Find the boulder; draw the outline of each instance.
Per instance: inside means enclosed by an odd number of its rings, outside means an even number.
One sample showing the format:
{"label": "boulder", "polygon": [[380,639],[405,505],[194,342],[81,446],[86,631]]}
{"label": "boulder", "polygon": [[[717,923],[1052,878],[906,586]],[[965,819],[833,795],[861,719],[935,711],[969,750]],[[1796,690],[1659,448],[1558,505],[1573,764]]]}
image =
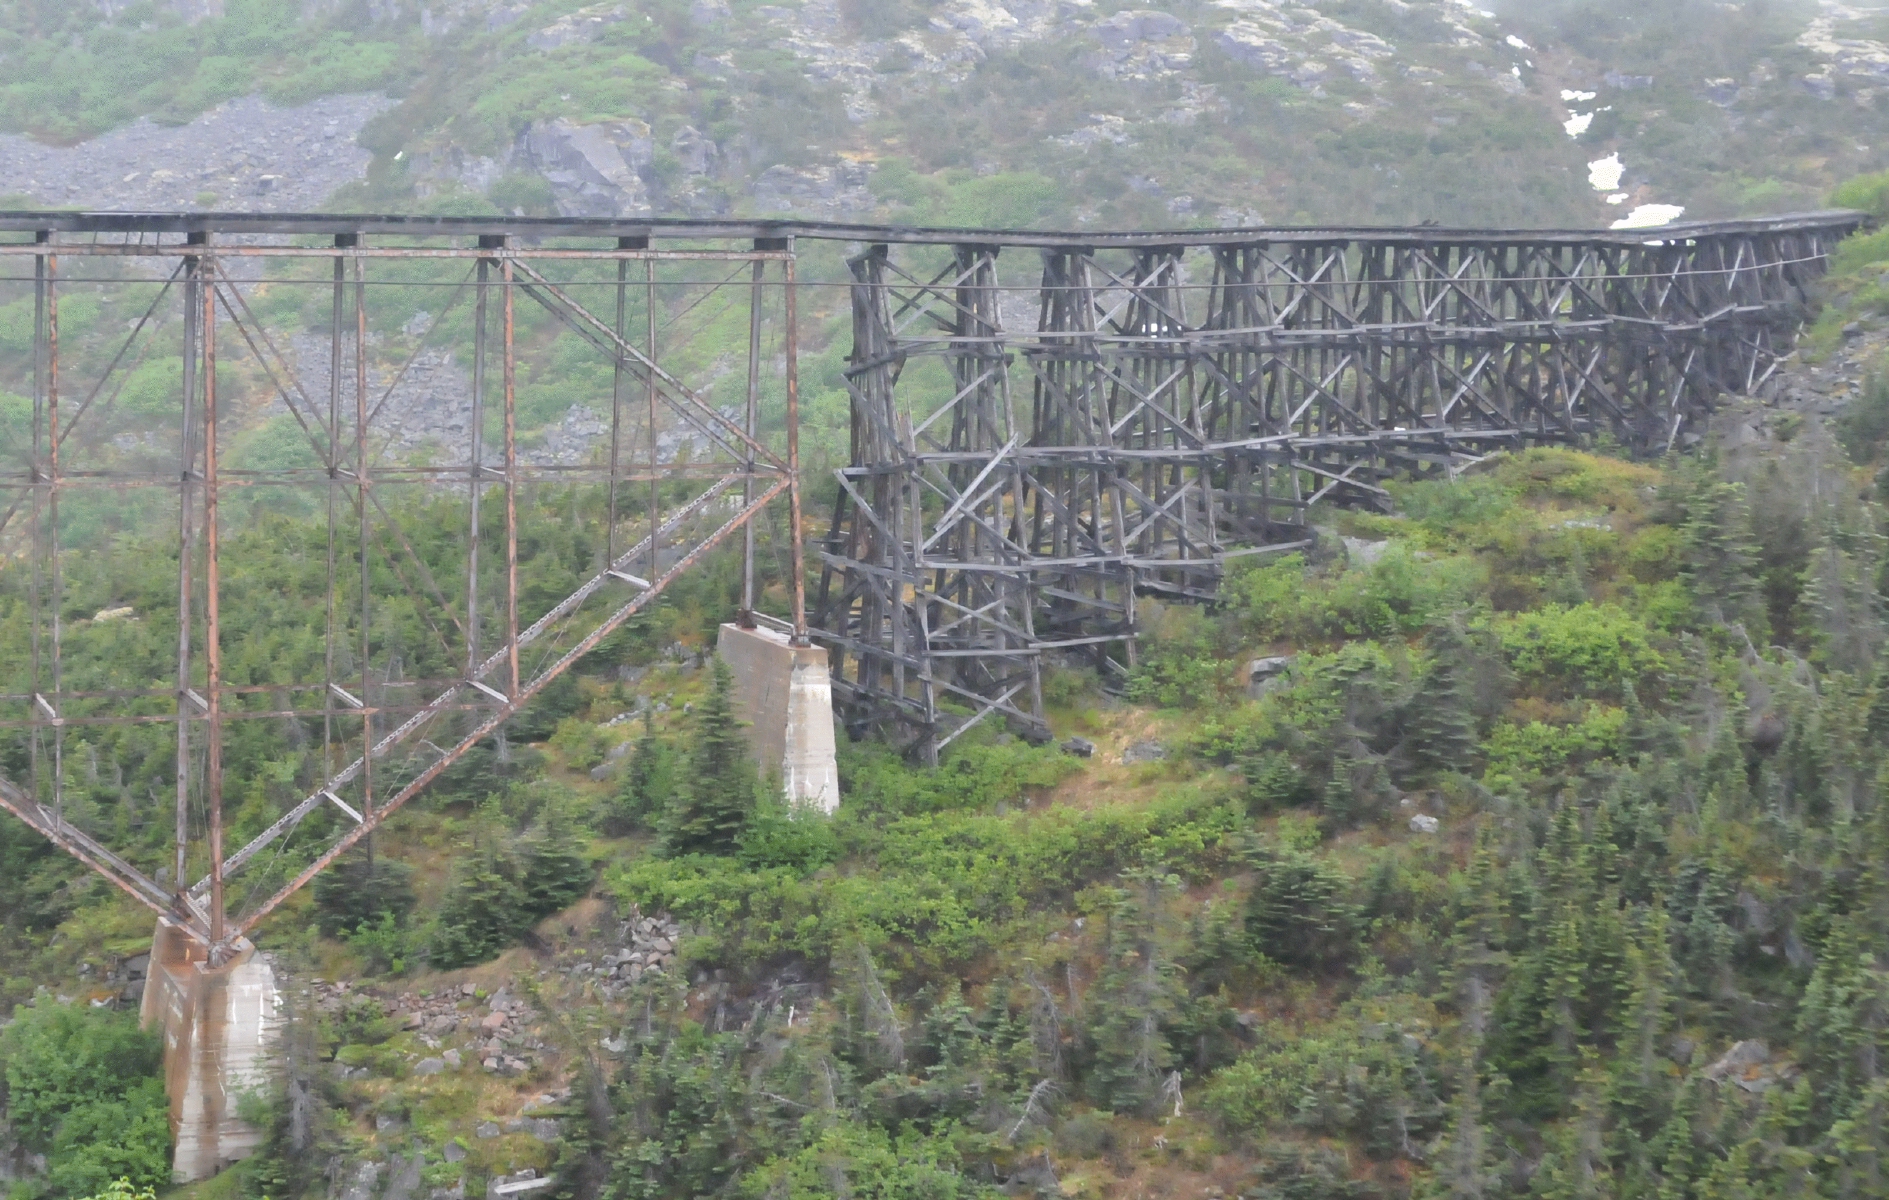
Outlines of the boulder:
{"label": "boulder", "polygon": [[709,173],[719,152],[714,142],[692,126],[683,125],[671,139],[670,150],[685,173],[691,176],[703,176]]}
{"label": "boulder", "polygon": [[1130,744],[1123,752],[1122,762],[1125,766],[1141,762],[1164,760],[1167,756],[1167,749],[1160,741],[1146,740]]}
{"label": "boulder", "polygon": [[1774,1080],[1774,1073],[1768,1069],[1771,1057],[1767,1046],[1763,1041],[1745,1040],[1735,1043],[1723,1056],[1702,1071],[1705,1077],[1715,1083],[1729,1082],[1743,1090],[1755,1092],[1765,1090]]}
{"label": "boulder", "polygon": [[1271,691],[1276,690],[1285,683],[1292,659],[1288,656],[1274,656],[1250,660],[1247,664],[1245,684],[1249,697],[1259,699]]}
{"label": "boulder", "polygon": [[540,172],[553,189],[561,215],[584,217],[621,217],[647,215],[653,210],[644,174],[654,162],[654,142],[648,125],[634,118],[583,124],[561,119],[532,122],[520,136],[512,155],[517,164]]}
{"label": "boulder", "polygon": [[505,1127],[506,1133],[521,1133],[543,1142],[555,1141],[562,1135],[558,1121],[547,1118],[537,1118],[521,1117],[508,1122]]}

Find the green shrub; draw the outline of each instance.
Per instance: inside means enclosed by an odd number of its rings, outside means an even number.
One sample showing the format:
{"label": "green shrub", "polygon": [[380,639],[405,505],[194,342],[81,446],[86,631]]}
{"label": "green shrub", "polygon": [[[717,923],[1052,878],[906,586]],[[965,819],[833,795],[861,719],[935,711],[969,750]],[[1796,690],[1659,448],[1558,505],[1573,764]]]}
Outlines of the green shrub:
{"label": "green shrub", "polygon": [[1838,207],[1854,209],[1869,213],[1881,220],[1889,221],[1889,170],[1851,179],[1839,186],[1832,195],[1832,202]]}
{"label": "green shrub", "polygon": [[1867,382],[1862,395],[1848,404],[1836,422],[1837,437],[1854,462],[1865,465],[1873,463],[1880,454],[1884,444],[1889,441],[1889,381],[1873,377]]}
{"label": "green shrub", "polygon": [[1212,1077],[1203,1100],[1205,1107],[1228,1131],[1257,1142],[1268,1132],[1294,1130],[1313,1137],[1357,1138],[1374,1158],[1397,1158],[1423,1132],[1437,1127],[1440,1108],[1430,1080],[1434,1078],[1417,1039],[1390,1025],[1341,1020],[1319,1029],[1266,1035],[1260,1045]]}
{"label": "green shrub", "polygon": [[361,956],[370,974],[402,974],[407,968],[411,959],[414,942],[413,932],[401,926],[392,912],[383,912],[378,922],[362,921],[356,928],[341,935],[349,948]]}
{"label": "green shrub", "polygon": [[1213,702],[1231,671],[1216,652],[1214,623],[1198,608],[1148,603],[1143,619],[1144,631],[1139,641],[1139,662],[1127,679],[1126,694],[1132,700],[1167,708],[1195,708]]}
{"label": "green shrub", "polygon": [[828,1124],[799,1151],[766,1161],[742,1180],[740,1195],[756,1200],[821,1200],[838,1195],[870,1200],[967,1200],[1004,1195],[998,1189],[963,1175],[958,1150],[953,1144],[949,1126],[931,1135],[909,1126],[896,1136],[870,1125],[842,1121]]}
{"label": "green shrub", "polygon": [[1551,605],[1498,620],[1494,626],[1511,669],[1523,680],[1564,694],[1620,697],[1626,684],[1639,685],[1642,678],[1665,669],[1665,661],[1651,643],[1651,632],[1640,618],[1613,604],[1585,603],[1573,606]]}
{"label": "green shrub", "polygon": [[571,769],[587,771],[603,762],[610,747],[610,740],[605,731],[590,722],[574,717],[567,717],[559,721],[548,743],[550,748],[558,752]]}
{"label": "green shrub", "polygon": [[1480,528],[1492,526],[1516,510],[1518,496],[1516,489],[1506,482],[1489,475],[1480,474],[1449,481],[1426,481],[1392,485],[1399,511],[1426,531],[1444,538],[1459,538]]}
{"label": "green shrub", "polygon": [[1293,554],[1247,569],[1230,579],[1225,588],[1231,612],[1252,635],[1264,641],[1321,642],[1344,638],[1389,637],[1416,633],[1443,615],[1467,605],[1481,581],[1480,568],[1471,560],[1453,557],[1420,560],[1406,544],[1394,542],[1371,564],[1328,575],[1308,570],[1301,555]]}
{"label": "green shrub", "polygon": [[138,1028],[136,1015],[44,1001],[19,1011],[13,1023],[0,1033],[0,1064],[5,1084],[5,1117],[25,1150],[47,1155],[49,1182],[59,1194],[76,1196],[106,1189],[121,1177],[137,1188],[167,1184],[170,1177],[169,1109],[160,1073],[162,1048],[159,1038]]}
{"label": "green shrub", "polygon": [[1506,785],[1542,781],[1557,783],[1589,763],[1620,757],[1626,746],[1630,715],[1622,708],[1590,703],[1578,722],[1555,726],[1540,721],[1499,723],[1491,730],[1484,746],[1489,760],[1483,782],[1498,791]]}
{"label": "green shrub", "polygon": [[805,875],[831,863],[840,855],[840,842],[829,817],[821,811],[804,806],[788,806],[783,796],[770,789],[761,798],[739,844],[738,857],[746,866],[761,870],[781,868]]}
{"label": "green shrub", "polygon": [[1020,741],[981,742],[973,735],[948,748],[936,770],[914,771],[894,749],[881,743],[843,744],[840,748],[842,790],[848,809],[881,811],[905,815],[962,810],[989,810],[1000,804],[1027,802],[1032,791],[1049,789],[1081,770],[1080,763],[1053,746],[1034,747]]}
{"label": "green shrub", "polygon": [[156,1200],[154,1189],[148,1185],[142,1188],[135,1187],[128,1177],[121,1177],[87,1200]]}

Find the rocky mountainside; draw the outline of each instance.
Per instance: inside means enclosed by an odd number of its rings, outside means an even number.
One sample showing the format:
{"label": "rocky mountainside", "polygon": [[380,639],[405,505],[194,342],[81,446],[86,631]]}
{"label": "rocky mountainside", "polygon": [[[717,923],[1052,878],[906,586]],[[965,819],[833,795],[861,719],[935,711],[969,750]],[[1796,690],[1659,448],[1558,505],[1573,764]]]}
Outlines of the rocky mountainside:
{"label": "rocky mountainside", "polygon": [[604,215],[757,213],[958,223],[1140,225],[1367,222],[1586,226],[1815,207],[1835,182],[1889,162],[1880,129],[1889,97],[1889,12],[1839,3],[1562,0],[1485,10],[1466,0],[1175,0],[1160,8],[1125,7],[1106,0],[628,0],[580,5],[570,0],[94,0],[89,5],[13,0],[0,6],[0,129],[0,191],[20,203],[123,207],[354,207]]}

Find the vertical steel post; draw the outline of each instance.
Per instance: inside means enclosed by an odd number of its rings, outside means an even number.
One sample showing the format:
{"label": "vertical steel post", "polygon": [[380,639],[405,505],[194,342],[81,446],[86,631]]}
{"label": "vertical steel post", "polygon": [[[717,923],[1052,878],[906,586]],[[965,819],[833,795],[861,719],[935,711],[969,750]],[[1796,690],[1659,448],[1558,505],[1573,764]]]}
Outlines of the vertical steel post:
{"label": "vertical steel post", "polygon": [[220,640],[220,544],[215,302],[216,294],[214,261],[206,256],[200,260],[201,324],[204,416],[203,529],[205,552],[205,652],[206,760],[204,789],[210,876],[210,935],[212,943],[212,965],[218,965],[223,953],[226,913],[223,838],[223,778],[221,701],[222,663]]}
{"label": "vertical steel post", "polygon": [[[755,455],[752,443],[756,437],[765,261],[757,259],[753,264],[751,278],[747,385],[744,429],[750,442],[744,449],[743,505],[745,510],[753,504]],[[743,527],[743,571],[738,623],[744,627],[752,627],[755,604],[755,560],[756,522],[750,518]],[[755,249],[762,248],[758,240]]]}
{"label": "vertical steel post", "polygon": [[[646,369],[647,430],[650,464],[649,559],[648,578],[652,583],[660,577],[659,556],[660,503],[659,462],[659,445],[657,433],[658,402],[657,377],[654,369]],[[657,343],[655,271],[653,259],[645,259],[646,355],[651,364],[656,363]]]}
{"label": "vertical steel post", "polygon": [[790,521],[790,556],[792,599],[793,646],[810,646],[805,605],[805,569],[803,545],[801,476],[799,468],[799,395],[797,365],[798,346],[796,269],[793,242],[789,239],[787,256],[783,263],[785,291],[785,379]]}
{"label": "vertical steel post", "polygon": [[52,721],[54,820],[63,822],[63,696],[62,629],[63,583],[59,519],[61,474],[59,458],[60,440],[60,339],[57,283],[58,255],[46,255],[45,302],[46,323],[47,497],[46,553],[49,557],[52,696],[46,714]]}
{"label": "vertical steel post", "polygon": [[[362,815],[372,815],[374,807],[373,778],[373,696],[370,673],[371,597],[367,430],[368,417],[367,398],[368,371],[366,357],[367,327],[365,304],[364,259],[354,258],[355,357],[355,469],[359,578],[360,582],[359,679],[362,728]],[[367,854],[372,857],[371,838]]]}
{"label": "vertical steel post", "polygon": [[518,554],[515,311],[514,262],[508,255],[502,262],[503,306],[503,356],[506,552],[506,600],[508,675],[507,697],[517,700],[521,683],[518,639]]}
{"label": "vertical steel post", "polygon": [[[613,351],[612,397],[608,494],[606,508],[606,567],[613,567],[616,559],[617,513],[621,448],[622,394],[625,359],[620,349]],[[628,259],[618,258],[616,263],[615,317],[614,328],[618,342],[623,344],[626,334],[627,282]],[[629,248],[630,238],[620,237],[617,242],[619,250]]]}
{"label": "vertical steel post", "polygon": [[[175,883],[180,911],[186,906],[190,761],[190,727],[193,701],[191,688],[192,652],[191,608],[194,591],[193,567],[196,550],[195,496],[197,417],[195,407],[203,282],[201,257],[192,254],[185,258],[184,337],[182,373],[182,416],[180,427],[179,529],[177,690]],[[207,234],[187,234],[188,245],[204,246]]]}
{"label": "vertical steel post", "polygon": [[[340,463],[340,416],[341,374],[344,361],[344,331],[346,258],[338,255],[333,259],[330,326],[331,342],[327,427],[326,564],[326,628],[323,693],[323,755],[326,773],[332,774],[337,768],[334,751],[335,653],[338,641],[337,518]],[[354,235],[342,234],[333,239],[337,249],[355,245]]]}
{"label": "vertical steel post", "polygon": [[[44,541],[46,459],[42,440],[46,426],[47,360],[47,255],[35,255],[35,304],[33,332],[34,376],[32,424],[32,445],[30,463],[32,542],[29,585],[30,659],[31,689],[34,696],[29,713],[33,724],[29,735],[30,779],[34,801],[42,801],[41,761],[44,738],[37,699],[42,689],[42,648],[41,619],[43,572],[45,564]],[[51,242],[51,232],[40,232],[34,240],[43,246]]]}
{"label": "vertical steel post", "polygon": [[[470,424],[471,436],[469,476],[469,535],[467,579],[467,678],[471,679],[480,660],[479,572],[481,531],[481,508],[483,469],[484,402],[486,390],[486,363],[488,332],[489,269],[494,260],[482,257],[478,260],[475,308],[474,353]],[[479,240],[480,249],[488,249],[503,244],[503,237],[482,236]]]}

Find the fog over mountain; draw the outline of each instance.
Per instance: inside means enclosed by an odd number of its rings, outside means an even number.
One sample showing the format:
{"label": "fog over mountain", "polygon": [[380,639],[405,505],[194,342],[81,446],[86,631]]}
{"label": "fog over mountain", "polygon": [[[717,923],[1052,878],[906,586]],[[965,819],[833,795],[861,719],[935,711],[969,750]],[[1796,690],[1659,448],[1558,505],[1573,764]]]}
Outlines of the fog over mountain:
{"label": "fog over mountain", "polygon": [[1123,8],[1102,0],[809,0],[779,4],[726,0],[577,4],[512,0],[86,0],[9,0],[0,34],[3,189],[23,202],[101,207],[354,208],[626,214],[792,213],[808,217],[1110,226],[1341,222],[1592,226],[1816,207],[1837,181],[1883,164],[1889,80],[1889,14],[1876,7],[1796,0],[1519,3],[1491,11],[1461,0],[1186,0],[1161,8]]}

